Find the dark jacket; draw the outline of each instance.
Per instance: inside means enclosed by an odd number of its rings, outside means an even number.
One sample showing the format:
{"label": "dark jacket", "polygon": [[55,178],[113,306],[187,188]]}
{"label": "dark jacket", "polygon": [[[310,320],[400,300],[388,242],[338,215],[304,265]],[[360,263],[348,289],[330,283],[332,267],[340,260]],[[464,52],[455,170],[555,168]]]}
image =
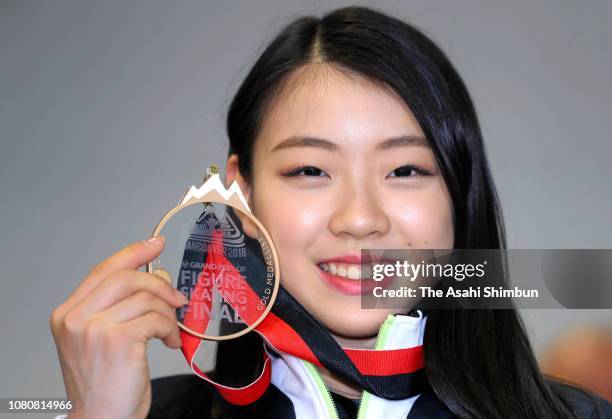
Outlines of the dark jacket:
{"label": "dark jacket", "polygon": [[[196,417],[202,419],[207,418],[202,413],[210,410],[210,401],[215,397],[209,387],[202,379],[192,374],[186,374],[158,378],[152,380],[152,396],[153,400],[148,419],[172,419]],[[272,384],[268,390],[261,399],[249,406],[231,408],[231,415],[225,417],[250,419],[269,418],[288,419],[296,417],[291,400]],[[558,385],[563,397],[581,418],[612,418],[612,404],[601,398],[566,385]],[[450,418],[454,417],[434,396],[428,394],[425,398],[421,394],[422,404],[413,406],[408,418]],[[335,403],[341,418],[352,418],[356,417],[357,406],[355,402],[333,393]],[[601,416],[596,415],[599,409]]]}
{"label": "dark jacket", "polygon": [[[256,419],[260,418],[307,419],[345,419],[358,417],[362,419],[387,418],[399,419],[412,418],[426,418],[445,419],[454,417],[444,404],[437,398],[429,386],[424,386],[422,392],[412,397],[399,400],[388,400],[363,391],[362,400],[351,400],[331,392],[313,364],[292,355],[266,347],[271,359],[271,383],[262,397],[255,402],[242,407],[229,404],[201,378],[194,374],[166,377],[153,380],[153,400],[149,418],[153,419],[190,418],[204,419],[210,415],[211,403],[226,413],[221,417]],[[421,314],[417,317],[406,315],[390,315],[384,325],[384,338],[377,341],[377,349],[394,349],[422,345],[427,317]],[[612,408],[609,403],[569,386],[554,384],[555,389],[582,418],[597,417],[597,409],[601,410],[601,417],[612,418]],[[508,417],[512,417],[512,412],[508,412]]]}

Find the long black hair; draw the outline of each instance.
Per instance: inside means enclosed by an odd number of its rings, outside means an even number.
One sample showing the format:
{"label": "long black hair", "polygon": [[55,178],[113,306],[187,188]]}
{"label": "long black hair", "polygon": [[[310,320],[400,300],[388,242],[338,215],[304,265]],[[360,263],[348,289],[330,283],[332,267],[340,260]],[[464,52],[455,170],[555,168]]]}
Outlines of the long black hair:
{"label": "long black hair", "polygon": [[[229,154],[238,154],[240,173],[251,182],[253,148],[264,116],[271,101],[294,71],[314,63],[322,63],[393,89],[411,109],[433,150],[454,205],[455,249],[506,249],[506,243],[503,219],[498,197],[491,176],[475,109],[463,81],[447,57],[435,43],[416,27],[371,8],[347,7],[335,10],[321,18],[309,16],[298,18],[286,26],[265,49],[242,83],[230,106],[227,118],[227,132],[230,144]],[[573,412],[551,384],[541,375],[517,310],[448,310],[429,311],[424,340],[426,372],[434,393],[456,416],[463,418],[550,418],[574,417]],[[225,385],[244,386],[261,372],[262,340],[254,333],[238,339],[219,343],[214,378]],[[220,404],[212,403],[213,416],[219,413]]]}

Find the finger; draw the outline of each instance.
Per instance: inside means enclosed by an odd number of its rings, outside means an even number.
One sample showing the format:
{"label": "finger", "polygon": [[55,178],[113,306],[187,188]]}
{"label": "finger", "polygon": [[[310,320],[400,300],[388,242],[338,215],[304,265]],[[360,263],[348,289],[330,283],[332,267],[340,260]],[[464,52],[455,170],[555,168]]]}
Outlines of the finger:
{"label": "finger", "polygon": [[74,314],[83,320],[118,303],[133,294],[140,291],[145,291],[161,299],[171,306],[180,307],[188,302],[185,296],[166,282],[155,275],[143,272],[128,270],[119,270],[104,280],[81,302],[73,308]]}
{"label": "finger", "polygon": [[167,346],[173,349],[177,349],[181,347],[181,342],[178,329],[178,324],[174,321],[170,321],[164,316],[156,312],[149,312],[142,316],[136,318],[127,322],[122,323],[117,326],[120,332],[130,334],[140,342],[145,343],[152,338],[159,338]]}
{"label": "finger", "polygon": [[108,258],[93,267],[87,276],[71,295],[64,304],[66,312],[81,301],[97,287],[107,276],[116,271],[122,269],[136,269],[145,264],[155,259],[163,249],[166,239],[162,236],[156,236],[145,240],[137,242],[133,242]]}
{"label": "finger", "polygon": [[163,300],[153,294],[146,291],[138,291],[128,297],[122,300],[118,303],[96,314],[96,316],[104,316],[105,319],[113,323],[120,323],[132,320],[149,312],[157,312],[161,314],[171,321],[177,321],[174,309]]}

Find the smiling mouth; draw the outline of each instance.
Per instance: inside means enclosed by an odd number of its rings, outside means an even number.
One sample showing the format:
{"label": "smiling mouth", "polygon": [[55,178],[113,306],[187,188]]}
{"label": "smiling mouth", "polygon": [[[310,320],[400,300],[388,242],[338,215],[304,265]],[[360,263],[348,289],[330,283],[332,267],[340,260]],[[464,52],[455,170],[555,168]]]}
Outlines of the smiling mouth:
{"label": "smiling mouth", "polygon": [[[315,265],[317,265],[321,279],[332,289],[345,295],[353,296],[366,295],[371,294],[372,290],[376,287],[382,286],[386,281],[381,282],[375,281],[371,278],[371,265],[367,264],[362,265],[342,262],[323,262]],[[363,273],[364,278],[361,277]]]}
{"label": "smiling mouth", "polygon": [[323,271],[335,276],[358,281],[371,279],[370,275],[372,271],[372,264],[358,264],[335,262],[323,262],[316,265]]}

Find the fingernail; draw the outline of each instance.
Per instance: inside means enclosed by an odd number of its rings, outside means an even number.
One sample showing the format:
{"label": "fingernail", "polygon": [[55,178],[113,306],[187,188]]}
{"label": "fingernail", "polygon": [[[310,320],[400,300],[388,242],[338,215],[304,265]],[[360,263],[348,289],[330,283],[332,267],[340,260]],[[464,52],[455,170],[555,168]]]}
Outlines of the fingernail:
{"label": "fingernail", "polygon": [[181,292],[177,290],[175,290],[175,292],[181,303],[182,301],[183,305],[188,303],[189,301],[185,295]]}
{"label": "fingernail", "polygon": [[149,247],[151,248],[159,246],[163,241],[163,236],[155,236],[150,238],[142,241],[145,247]]}

